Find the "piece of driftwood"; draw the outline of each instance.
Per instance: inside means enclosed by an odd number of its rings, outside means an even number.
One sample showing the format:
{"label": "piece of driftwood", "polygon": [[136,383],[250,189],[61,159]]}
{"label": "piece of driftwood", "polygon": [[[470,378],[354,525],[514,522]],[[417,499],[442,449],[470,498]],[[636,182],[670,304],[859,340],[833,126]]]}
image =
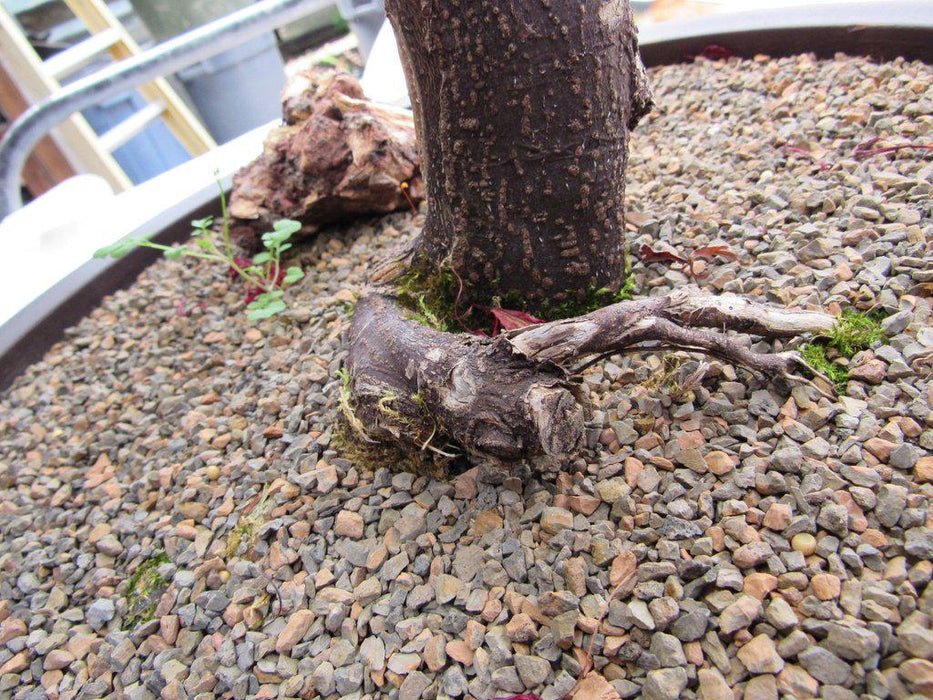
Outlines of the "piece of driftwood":
{"label": "piece of driftwood", "polygon": [[231,231],[238,243],[251,250],[258,248],[261,234],[271,229],[272,223],[282,219],[295,219],[305,224],[304,233],[312,233],[321,226],[363,216],[385,214],[417,203],[424,197],[420,173],[420,162],[411,115],[405,111],[377,105],[364,98],[359,82],[347,73],[329,71],[305,76],[287,91],[283,104],[284,124],[272,131],[266,140],[262,155],[235,175],[230,199]]}

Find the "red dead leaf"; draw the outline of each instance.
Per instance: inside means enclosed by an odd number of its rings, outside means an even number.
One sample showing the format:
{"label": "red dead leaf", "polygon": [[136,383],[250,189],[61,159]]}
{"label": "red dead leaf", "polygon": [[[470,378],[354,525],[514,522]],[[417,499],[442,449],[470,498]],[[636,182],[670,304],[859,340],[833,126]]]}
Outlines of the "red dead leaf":
{"label": "red dead leaf", "polygon": [[513,330],[532,325],[543,323],[543,321],[527,313],[519,311],[503,309],[498,307],[489,309],[494,316],[499,325],[506,330]]}
{"label": "red dead leaf", "polygon": [[711,44],[704,47],[701,51],[699,55],[709,60],[721,60],[730,58],[735,55],[734,51],[727,47],[715,44]]}
{"label": "red dead leaf", "polygon": [[717,245],[700,248],[692,253],[691,258],[713,259],[715,257],[720,257],[729,260],[737,260],[739,256],[727,246],[723,245]]}
{"label": "red dead leaf", "polygon": [[643,244],[639,252],[639,256],[644,263],[648,264],[656,262],[668,262],[687,263],[686,259],[666,250],[659,251],[652,249],[648,244]]}

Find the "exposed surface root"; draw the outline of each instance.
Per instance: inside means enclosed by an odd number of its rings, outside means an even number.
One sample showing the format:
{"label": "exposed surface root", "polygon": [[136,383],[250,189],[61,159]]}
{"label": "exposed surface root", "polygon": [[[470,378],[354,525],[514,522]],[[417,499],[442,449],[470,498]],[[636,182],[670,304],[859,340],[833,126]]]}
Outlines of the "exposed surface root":
{"label": "exposed surface root", "polygon": [[354,417],[365,425],[369,439],[393,441],[418,451],[445,456],[453,454],[451,444],[471,453],[503,460],[515,460],[531,455],[565,455],[577,449],[582,441],[585,415],[574,384],[564,370],[549,363],[530,360],[514,352],[507,339],[489,339],[432,330],[413,319],[387,295],[371,294],[359,299],[352,324],[348,365]]}
{"label": "exposed surface root", "polygon": [[495,460],[542,458],[560,461],[575,453],[583,443],[586,406],[570,368],[572,363],[638,349],[670,348],[701,352],[754,370],[772,378],[804,380],[794,372],[808,367],[797,352],[766,354],[752,352],[725,334],[707,329],[733,330],[771,338],[811,333],[830,333],[835,317],[819,312],[784,310],[756,304],[734,295],[705,296],[682,293],[615,304],[580,317],[523,328],[492,339],[437,331],[420,324],[389,295],[375,292],[360,298],[352,323],[347,385],[355,424],[362,424],[368,439],[392,442],[409,450],[449,456],[456,450]]}

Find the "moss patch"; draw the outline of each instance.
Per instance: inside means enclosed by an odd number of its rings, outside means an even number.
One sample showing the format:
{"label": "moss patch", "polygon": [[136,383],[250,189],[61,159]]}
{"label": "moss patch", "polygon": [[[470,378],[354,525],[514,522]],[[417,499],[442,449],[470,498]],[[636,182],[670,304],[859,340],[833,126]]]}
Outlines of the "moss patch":
{"label": "moss patch", "polygon": [[396,284],[399,304],[408,311],[408,317],[413,319],[426,326],[441,331],[455,331],[462,330],[456,318],[455,304],[460,285],[450,268],[429,268],[426,262],[415,265],[397,279]]}
{"label": "moss patch", "polygon": [[158,572],[158,568],[164,564],[170,563],[170,559],[163,551],[159,551],[153,557],[142,563],[130,577],[125,596],[127,604],[127,613],[126,624],[130,629],[140,623],[148,622],[153,618],[158,600],[168,583]]}
{"label": "moss patch", "polygon": [[849,379],[849,369],[838,362],[838,358],[850,359],[857,353],[867,349],[876,342],[883,341],[885,337],[880,322],[882,317],[877,314],[866,314],[851,310],[846,310],[840,316],[826,338],[817,339],[800,347],[802,357],[812,369],[830,378],[839,389],[844,388]]}
{"label": "moss patch", "polygon": [[388,440],[372,443],[365,443],[356,436],[346,422],[342,422],[335,427],[332,439],[332,445],[343,457],[349,460],[363,471],[375,471],[383,467],[392,472],[409,472],[434,478],[445,478],[451,474],[450,466],[460,459],[460,455],[450,456],[424,449],[420,451],[406,450]]}
{"label": "moss patch", "polygon": [[801,354],[808,365],[814,370],[826,376],[840,389],[844,388],[849,378],[849,372],[847,368],[827,356],[827,349],[825,345],[811,341],[800,348]]}
{"label": "moss patch", "polygon": [[339,393],[338,404],[345,420],[348,426],[354,430],[357,434],[358,438],[368,439],[365,428],[362,423],[356,416],[352,403],[351,391],[350,384],[351,380],[349,372],[345,366],[338,370],[337,375],[341,382]]}
{"label": "moss patch", "polygon": [[828,345],[838,350],[841,355],[850,358],[858,352],[868,349],[872,344],[884,340],[885,336],[880,323],[882,316],[875,314],[865,314],[852,310],[846,310],[840,316],[829,335]]}
{"label": "moss patch", "polygon": [[591,286],[582,294],[575,295],[568,291],[569,298],[561,302],[547,306],[543,314],[547,320],[556,320],[580,316],[612,304],[633,299],[635,288],[633,276],[628,274],[621,289],[617,293],[606,287],[597,289]]}
{"label": "moss patch", "polygon": [[[461,332],[472,329],[488,329],[493,325],[491,316],[483,307],[506,309],[525,312],[529,311],[528,302],[513,291],[492,297],[487,304],[477,304],[468,314],[468,304],[457,308],[457,298],[461,285],[452,269],[445,267],[433,267],[422,259],[395,281],[399,304],[408,311],[408,317],[437,330],[451,332]],[[582,293],[575,290],[566,290],[562,302],[543,303],[543,309],[532,313],[547,321],[570,318],[588,313],[608,305],[633,298],[635,291],[634,278],[627,267],[625,281],[617,293],[606,287],[598,288],[592,286]],[[463,327],[465,322],[471,329]]]}

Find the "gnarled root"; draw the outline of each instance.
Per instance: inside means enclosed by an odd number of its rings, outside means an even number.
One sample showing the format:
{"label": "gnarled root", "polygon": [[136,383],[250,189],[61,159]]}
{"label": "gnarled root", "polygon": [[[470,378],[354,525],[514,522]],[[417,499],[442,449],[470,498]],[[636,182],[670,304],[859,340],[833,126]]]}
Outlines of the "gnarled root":
{"label": "gnarled root", "polygon": [[579,317],[526,327],[490,339],[433,330],[408,317],[389,294],[374,292],[360,298],[352,323],[348,367],[350,378],[350,406],[359,437],[371,441],[390,441],[407,449],[446,454],[455,448],[480,457],[510,461],[541,457],[560,460],[575,453],[584,442],[585,401],[569,365],[635,349],[674,348],[702,352],[774,377],[788,377],[805,364],[796,352],[759,354],[742,347],[726,334],[703,329],[733,330],[771,338],[830,331],[835,319],[826,313],[775,309],[731,295],[705,296],[680,291],[666,296],[618,303]]}
{"label": "gnarled root", "polygon": [[504,338],[494,339],[435,331],[408,317],[389,295],[371,294],[360,298],[352,320],[348,366],[353,424],[365,426],[357,437],[373,441],[391,441],[416,450],[447,454],[452,445],[467,452],[503,460],[514,460],[533,455],[566,455],[580,448],[584,427],[584,412],[573,382],[559,366],[522,357]]}

